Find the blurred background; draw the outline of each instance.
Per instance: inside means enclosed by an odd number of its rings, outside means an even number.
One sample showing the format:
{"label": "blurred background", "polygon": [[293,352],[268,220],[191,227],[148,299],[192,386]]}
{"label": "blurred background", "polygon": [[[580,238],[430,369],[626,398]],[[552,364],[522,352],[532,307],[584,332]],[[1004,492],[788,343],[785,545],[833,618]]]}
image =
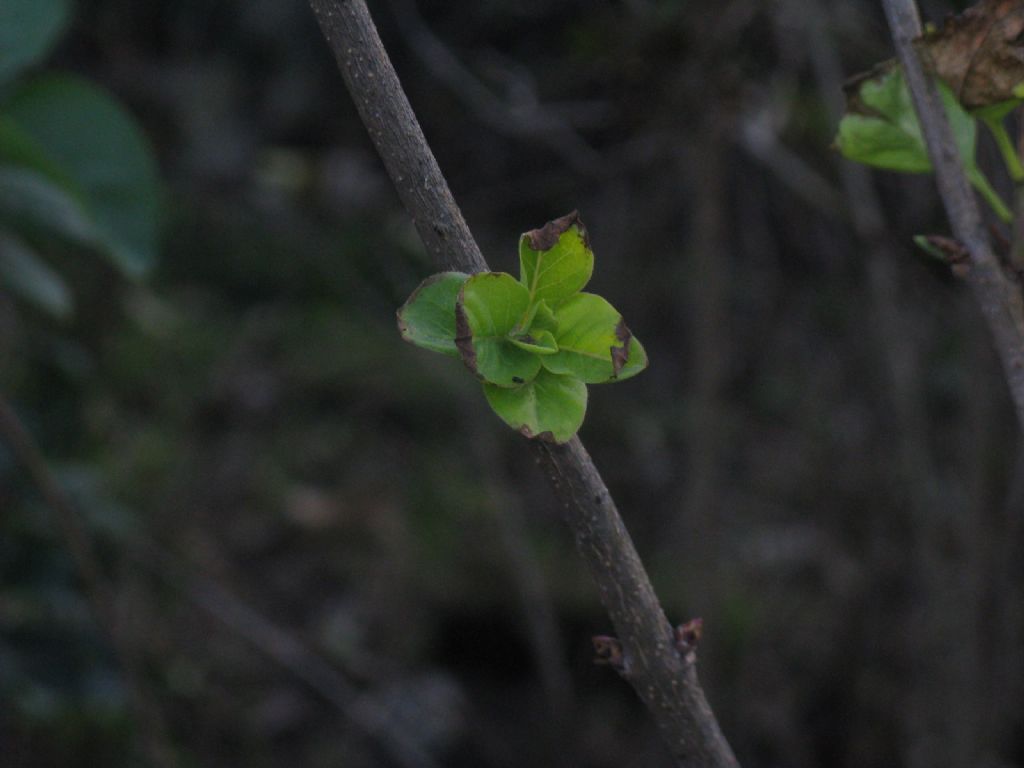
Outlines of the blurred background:
{"label": "blurred background", "polygon": [[[393,312],[432,267],[375,156],[307,4],[272,0],[1,0],[0,5],[0,393],[39,446],[66,498],[47,501],[24,463],[32,454],[9,417],[0,436],[0,766],[35,766],[670,766],[670,761],[633,690],[592,659],[591,636],[612,631],[530,451],[487,409],[477,385],[458,363],[402,343]],[[1024,481],[1016,425],[986,329],[965,285],[911,245],[912,234],[948,232],[929,178],[866,173],[831,151],[844,78],[891,56],[887,29],[876,2],[715,0],[518,1],[377,0],[369,5],[437,158],[493,269],[515,272],[517,235],[578,207],[597,255],[593,288],[620,308],[652,359],[642,377],[592,391],[582,437],[611,488],[673,622],[704,618],[699,674],[728,739],[746,767],[1024,765]],[[69,509],[84,517],[98,572],[84,582]],[[924,13],[936,21],[955,6],[930,1]]]}

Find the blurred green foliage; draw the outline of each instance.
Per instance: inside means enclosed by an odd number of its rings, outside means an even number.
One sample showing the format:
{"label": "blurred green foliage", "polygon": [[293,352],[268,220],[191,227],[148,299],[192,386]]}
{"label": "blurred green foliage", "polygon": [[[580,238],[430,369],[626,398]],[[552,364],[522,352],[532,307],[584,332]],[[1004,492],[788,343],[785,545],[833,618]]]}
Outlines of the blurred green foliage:
{"label": "blurred green foliage", "polygon": [[[921,130],[902,71],[898,66],[861,76],[849,89],[847,113],[839,123],[836,145],[843,156],[851,160],[882,169],[911,173],[931,173],[932,167]],[[1012,214],[978,165],[976,153],[979,120],[967,112],[947,86],[939,82],[939,91],[968,179],[1005,223],[1012,221]],[[1000,120],[1012,109],[1012,105],[998,117],[986,122],[991,127],[1001,125]]]}
{"label": "blurred green foliage", "polygon": [[[7,292],[50,318],[23,317],[46,339],[49,318],[69,322],[76,306],[74,274],[80,274],[79,258],[104,258],[124,276],[136,279],[150,271],[157,259],[161,193],[154,155],[135,118],[103,88],[75,75],[37,73],[72,21],[74,5],[64,0],[11,0],[0,4],[0,297]],[[130,744],[131,722],[126,709],[120,668],[76,588],[77,577],[66,552],[52,547],[51,511],[30,500],[21,514],[5,515],[0,560],[0,637],[0,697],[10,704],[8,718],[18,723],[16,736],[3,736],[5,761],[26,764],[45,742],[44,752],[74,754],[85,746],[92,759],[111,761]],[[100,495],[90,499],[80,481],[92,487],[97,476],[91,467],[60,476],[61,483],[74,489],[95,522],[115,520]],[[56,331],[39,360],[70,372],[88,359],[76,342]],[[39,388],[32,428],[70,415],[43,386]],[[0,508],[15,509],[23,482],[0,494]],[[20,366],[5,365],[6,384]],[[6,466],[6,477],[20,477],[20,468]],[[72,415],[61,431],[70,430],[77,421]]]}
{"label": "blurred green foliage", "polygon": [[0,83],[10,80],[22,70],[43,59],[57,41],[70,19],[72,6],[71,0],[7,0],[0,9]]}
{"label": "blurred green foliage", "polygon": [[73,292],[54,262],[91,251],[105,257],[127,277],[138,278],[149,272],[157,258],[161,195],[154,155],[134,118],[105,90],[80,77],[52,74],[27,78],[23,72],[46,58],[72,14],[69,2],[5,2],[0,18],[0,103],[0,283],[55,318],[67,318],[74,309]]}

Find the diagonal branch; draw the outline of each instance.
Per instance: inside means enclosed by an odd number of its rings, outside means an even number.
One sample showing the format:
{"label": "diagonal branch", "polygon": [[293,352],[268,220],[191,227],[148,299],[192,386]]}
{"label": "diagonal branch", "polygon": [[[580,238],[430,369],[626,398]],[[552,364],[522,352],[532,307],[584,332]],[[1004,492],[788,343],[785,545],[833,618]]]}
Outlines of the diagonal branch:
{"label": "diagonal branch", "polygon": [[[535,442],[530,443],[563,508],[563,516],[573,532],[579,551],[595,580],[622,647],[620,670],[651,712],[678,765],[705,768],[738,766],[697,681],[694,654],[679,652],[673,632],[607,488],[578,438],[569,443],[561,446]],[[438,268],[476,272],[488,269],[429,148],[378,35],[364,0],[309,0],[362,119],[405,206]]]}
{"label": "diagonal branch", "polygon": [[976,201],[965,174],[934,80],[926,74],[912,42],[922,34],[921,22],[913,0],[883,0],[886,15],[895,45],[924,135],[940,193],[955,236],[968,251],[971,259],[967,279],[993,336],[1020,424],[1024,428],[1024,301],[1019,283],[1007,273],[992,250]]}

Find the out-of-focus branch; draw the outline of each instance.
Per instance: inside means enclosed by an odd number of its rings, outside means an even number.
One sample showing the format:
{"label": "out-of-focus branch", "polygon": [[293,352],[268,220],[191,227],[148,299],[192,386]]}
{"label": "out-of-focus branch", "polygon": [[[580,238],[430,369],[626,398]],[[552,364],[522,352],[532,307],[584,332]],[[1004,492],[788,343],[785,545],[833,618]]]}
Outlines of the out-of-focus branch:
{"label": "out-of-focus branch", "polygon": [[934,80],[926,74],[912,41],[922,34],[921,22],[913,0],[883,0],[886,16],[926,142],[940,193],[955,236],[970,254],[970,267],[967,278],[995,341],[1020,424],[1024,427],[1024,304],[1019,283],[1006,272],[992,250],[975,198],[965,174]]}
{"label": "out-of-focus branch", "polygon": [[480,81],[431,30],[418,11],[415,0],[390,0],[396,22],[414,54],[435,78],[445,85],[491,129],[510,136],[532,138],[546,145],[575,170],[591,176],[599,175],[604,167],[599,153],[585,141],[569,123],[544,107],[536,98],[530,98],[511,103],[502,100]]}
{"label": "out-of-focus branch", "polygon": [[[195,605],[230,629],[333,705],[354,724],[373,737],[403,768],[434,768],[436,763],[420,744],[406,734],[401,723],[394,722],[368,700],[331,665],[290,634],[214,583],[197,575],[194,570],[178,562],[166,551],[145,537],[136,535],[125,545],[126,554],[143,568],[184,593]],[[47,507],[57,516],[63,536],[75,562],[96,619],[108,633],[129,678],[128,682],[144,730],[154,729],[148,700],[139,701],[137,662],[133,648],[117,629],[112,609],[113,599],[101,572],[92,538],[84,520],[51,471],[40,449],[9,403],[0,396],[0,437],[27,471]],[[146,757],[151,766],[166,766],[174,764],[163,745],[164,739],[152,744],[153,734],[147,734]]]}
{"label": "out-of-focus branch", "polygon": [[837,217],[842,209],[842,201],[835,187],[796,153],[784,145],[779,139],[768,105],[747,114],[740,127],[739,140],[744,150],[760,162],[807,204],[830,217]]}
{"label": "out-of-focus branch", "polygon": [[108,638],[124,673],[125,684],[139,729],[139,751],[149,764],[159,768],[168,768],[177,764],[169,750],[161,712],[144,691],[136,650],[120,628],[115,609],[114,597],[103,574],[92,538],[70,499],[51,473],[40,449],[10,403],[0,394],[0,438],[10,449],[16,461],[25,468],[45,504],[55,516],[60,535],[71,556],[94,620]]}
{"label": "out-of-focus branch", "polygon": [[289,673],[332,706],[389,754],[396,763],[404,768],[436,768],[437,764],[422,744],[408,733],[407,725],[391,717],[364,695],[335,667],[304,644],[291,633],[280,627],[216,583],[197,574],[193,568],[179,561],[154,542],[136,535],[127,545],[127,552],[138,564],[171,586],[182,591],[193,604]]}
{"label": "out-of-focus branch", "polygon": [[[901,638],[901,653],[912,660],[907,700],[892,709],[891,717],[902,729],[906,755],[923,764],[938,751],[951,765],[962,761],[962,745],[974,743],[979,735],[973,718],[964,716],[959,706],[970,694],[963,685],[963,675],[977,674],[979,609],[975,594],[969,589],[950,589],[950,583],[969,584],[978,572],[942,556],[951,525],[959,540],[976,542],[983,538],[984,515],[968,513],[943,484],[943,476],[934,464],[929,445],[929,420],[922,388],[921,348],[914,336],[919,330],[911,315],[907,292],[899,287],[899,254],[887,229],[885,211],[864,165],[841,161],[839,171],[852,227],[865,251],[874,329],[888,382],[888,397],[895,426],[891,442],[905,481],[901,485],[909,537],[904,568],[906,579],[918,589],[917,610],[904,616],[896,634]],[[806,42],[813,71],[834,125],[843,116],[842,67],[824,3],[806,4],[791,0],[792,14],[799,14],[806,25]],[[988,723],[999,724],[1001,710],[987,699]]]}
{"label": "out-of-focus branch", "polygon": [[[882,204],[872,184],[868,169],[859,163],[841,162],[839,168],[841,186],[851,226],[868,251],[868,272],[872,297],[877,317],[876,327],[888,374],[890,395],[900,428],[896,437],[901,459],[909,479],[908,490],[920,524],[926,523],[939,494],[935,480],[936,474],[927,449],[927,421],[922,394],[919,390],[920,370],[920,352],[915,349],[912,334],[914,326],[899,298],[900,291],[894,266],[899,257],[887,228]],[[833,124],[837,124],[843,113],[842,70],[837,47],[821,3],[805,4],[794,0],[790,12],[801,17],[806,25],[806,42],[809,58],[819,90]]]}
{"label": "out-of-focus branch", "polygon": [[[578,438],[563,446],[534,441],[530,444],[562,505],[564,517],[574,534],[578,549],[596,582],[621,644],[617,667],[651,712],[678,765],[694,768],[738,765],[697,682],[694,653],[681,650],[607,488]],[[487,269],[417,123],[363,0],[311,0],[311,4],[369,134],[439,268]],[[439,243],[435,222],[446,234]]]}

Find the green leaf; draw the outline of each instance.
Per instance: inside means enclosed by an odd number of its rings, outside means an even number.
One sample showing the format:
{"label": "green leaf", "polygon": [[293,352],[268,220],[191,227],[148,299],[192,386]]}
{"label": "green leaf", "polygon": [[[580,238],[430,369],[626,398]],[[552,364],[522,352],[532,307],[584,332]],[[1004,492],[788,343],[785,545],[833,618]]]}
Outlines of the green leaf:
{"label": "green leaf", "polygon": [[70,3],[66,0],[3,0],[0,4],[0,83],[10,79],[21,70],[37,62],[47,55],[66,26],[70,16]]}
{"label": "green leaf", "polygon": [[517,336],[527,333],[530,329],[539,310],[541,305],[538,303],[532,303],[529,307],[526,313],[517,323],[510,335]]}
{"label": "green leaf", "polygon": [[29,227],[51,232],[81,244],[92,245],[96,243],[96,230],[94,224],[76,199],[35,171],[0,166],[0,217],[15,227]]}
{"label": "green leaf", "polygon": [[581,290],[590,279],[593,269],[594,257],[589,245],[586,230],[576,211],[548,223],[544,227],[522,234],[519,247],[522,284],[527,287],[530,304],[545,300],[551,308],[556,308],[559,303]]}
{"label": "green leaf", "polygon": [[532,332],[548,331],[553,334],[557,332],[558,324],[557,319],[554,313],[545,301],[541,301],[534,305],[531,321],[526,328]]}
{"label": "green leaf", "polygon": [[70,292],[64,280],[32,251],[27,245],[8,233],[0,232],[0,284],[6,285],[11,292],[19,295],[42,310],[59,319],[68,317],[73,312],[73,304]]}
{"label": "green leaf", "polygon": [[485,396],[492,408],[502,420],[525,436],[564,444],[574,436],[582,424],[585,415],[587,399],[587,389],[585,384],[572,376],[557,375],[543,369],[533,381],[513,389],[504,388],[484,383]]}
{"label": "green leaf", "polygon": [[45,151],[10,118],[0,115],[0,163],[34,170],[41,173],[50,180],[68,189],[74,189],[74,184],[70,177],[59,168],[47,155]]}
{"label": "green leaf", "polygon": [[[930,172],[931,165],[919,123],[901,69],[893,68],[879,74],[872,74],[854,82],[852,92],[848,93],[848,114],[840,121],[836,143],[837,148],[848,159],[883,169],[913,173]],[[938,88],[960,152],[967,166],[973,166],[977,131],[975,121],[957,102],[951,91],[940,82]]]}
{"label": "green leaf", "polygon": [[487,272],[472,276],[463,285],[456,304],[456,344],[467,367],[485,381],[504,387],[516,387],[534,378],[540,369],[540,358],[531,352],[516,346],[509,337],[529,311],[529,296],[526,288],[509,274]]}
{"label": "green leaf", "polygon": [[520,349],[540,355],[551,355],[557,353],[558,349],[554,336],[550,331],[540,330],[535,332],[529,333],[519,336],[514,336],[510,338],[511,342]]}
{"label": "green leaf", "polygon": [[930,171],[931,167],[921,137],[904,132],[901,128],[881,119],[859,115],[848,115],[841,120],[836,144],[843,156],[850,160],[883,169],[913,173],[924,173]]}
{"label": "green leaf", "polygon": [[429,277],[420,284],[397,313],[398,325],[402,338],[422,348],[456,357],[460,356],[455,341],[455,308],[459,290],[470,276],[457,272],[443,272]]}
{"label": "green leaf", "polygon": [[648,358],[645,349],[636,337],[631,337],[629,344],[627,360],[619,371],[614,381],[622,381],[632,377],[646,369],[648,365]]}
{"label": "green leaf", "polygon": [[[853,81],[847,90],[847,114],[840,123],[835,144],[841,153],[849,159],[883,169],[913,173],[930,172],[932,168],[921,131],[902,72],[898,67],[886,65]],[[937,87],[969,180],[999,218],[1008,224],[1012,219],[1012,213],[979,168],[975,157],[977,121],[963,109],[950,89],[939,80]],[[1010,172],[1024,177],[1024,170],[1017,166]]]}
{"label": "green leaf", "polygon": [[970,111],[971,115],[983,121],[996,121],[1001,120],[1008,116],[1012,111],[1022,104],[1022,98],[1016,98],[996,103],[977,108]]}
{"label": "green leaf", "polygon": [[147,141],[132,117],[107,93],[84,80],[70,76],[49,75],[35,80],[20,89],[5,106],[5,114],[36,143],[50,161],[64,172],[74,185],[74,190],[96,222],[98,234],[113,262],[127,275],[140,276],[153,266],[157,256],[158,224],[161,195],[155,161]]}
{"label": "green leaf", "polygon": [[940,80],[937,85],[944,108],[951,127],[958,150],[966,165],[977,169],[975,156],[977,129],[977,122],[959,103],[951,90]]}
{"label": "green leaf", "polygon": [[[556,312],[558,327],[555,337],[558,348],[557,354],[542,358],[543,366],[553,373],[572,375],[587,383],[602,383],[617,379],[630,359],[628,353],[635,349],[629,344],[632,337],[619,312],[602,297],[587,293],[580,293],[563,303]],[[643,369],[632,370],[631,376]]]}

